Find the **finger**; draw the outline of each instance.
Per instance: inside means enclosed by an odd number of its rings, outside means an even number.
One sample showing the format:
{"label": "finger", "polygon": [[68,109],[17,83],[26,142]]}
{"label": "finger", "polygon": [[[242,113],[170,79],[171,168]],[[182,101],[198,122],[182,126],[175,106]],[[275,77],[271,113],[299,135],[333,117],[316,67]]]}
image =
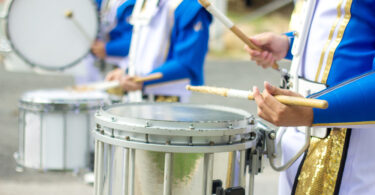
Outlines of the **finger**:
{"label": "finger", "polygon": [[272,53],[268,53],[266,57],[265,61],[267,64],[271,64],[273,56]]}
{"label": "finger", "polygon": [[254,37],[251,37],[250,40],[256,45],[260,47],[265,45],[269,43],[271,39],[271,36],[267,33],[262,33],[264,34],[260,34]]}
{"label": "finger", "polygon": [[279,88],[272,85],[266,81],[265,80],[264,85],[265,88],[268,92],[269,93],[273,95],[286,95],[290,96],[301,97],[301,95],[293,92],[289,90]]}
{"label": "finger", "polygon": [[285,109],[286,106],[278,101],[275,97],[266,90],[264,90],[263,94],[264,102],[268,107],[272,108],[272,109],[274,113]]}
{"label": "finger", "polygon": [[261,56],[260,57],[264,60],[266,60],[267,56],[268,54],[269,56],[269,52],[265,51],[263,51],[262,53],[261,51]]}
{"label": "finger", "polygon": [[263,66],[268,68],[269,67],[273,66],[272,65],[272,60],[273,56],[272,58],[273,55],[270,53],[269,52],[266,56],[265,60],[263,62]]}
{"label": "finger", "polygon": [[258,88],[257,87],[253,87],[254,98],[258,106],[258,114],[261,113],[266,118],[270,119],[274,118],[274,113],[271,108],[267,105],[263,97],[260,93]]}
{"label": "finger", "polygon": [[105,79],[107,81],[112,81],[113,80],[113,76],[110,72],[109,75],[108,73]]}

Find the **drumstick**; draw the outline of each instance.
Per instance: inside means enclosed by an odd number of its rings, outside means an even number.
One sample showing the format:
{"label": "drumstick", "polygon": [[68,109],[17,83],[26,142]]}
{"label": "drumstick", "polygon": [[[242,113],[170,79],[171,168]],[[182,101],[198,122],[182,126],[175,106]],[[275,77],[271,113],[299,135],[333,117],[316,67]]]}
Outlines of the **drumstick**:
{"label": "drumstick", "polygon": [[[218,95],[226,97],[232,97],[251,100],[254,100],[254,96],[252,92],[251,91],[237,90],[235,89],[221,88],[205,86],[191,86],[189,85],[185,87],[188,90],[203,93]],[[322,100],[307,98],[289,96],[281,95],[276,95],[275,98],[281,103],[288,105],[300,106],[311,107],[315,108],[324,109],[328,108],[328,102],[324,100]]]}
{"label": "drumstick", "polygon": [[[209,12],[218,19],[228,28],[240,39],[250,48],[257,51],[262,51],[262,49],[251,42],[247,36],[226,16],[214,5],[208,0],[198,0],[201,5]],[[279,65],[275,62],[272,66],[273,69],[280,71]]]}
{"label": "drumstick", "polygon": [[135,77],[134,81],[137,82],[143,82],[155,80],[162,78],[164,76],[160,73],[154,73],[156,74],[151,74],[147,76],[143,77]]}
{"label": "drumstick", "polygon": [[79,22],[74,18],[74,14],[72,10],[67,10],[65,13],[66,18],[70,19],[74,24],[77,28],[88,41],[91,42],[92,40],[92,38],[90,36],[85,30]]}
{"label": "drumstick", "polygon": [[[120,82],[118,81],[102,81],[104,82],[91,83],[91,84],[75,86],[66,88],[68,89],[76,91],[87,91],[102,90],[106,90],[118,87],[120,87]],[[138,82],[137,83],[155,80],[162,78],[164,76],[160,73],[156,73],[143,77],[136,77],[134,78],[134,82]]]}

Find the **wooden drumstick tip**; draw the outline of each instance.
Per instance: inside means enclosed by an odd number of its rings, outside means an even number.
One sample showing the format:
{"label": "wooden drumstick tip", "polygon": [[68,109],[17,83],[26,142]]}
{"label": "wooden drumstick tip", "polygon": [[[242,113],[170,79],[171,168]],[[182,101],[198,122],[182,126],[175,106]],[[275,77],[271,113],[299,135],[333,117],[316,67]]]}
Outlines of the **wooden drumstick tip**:
{"label": "wooden drumstick tip", "polygon": [[211,4],[212,3],[207,0],[198,0],[199,3],[205,8],[209,7]]}
{"label": "wooden drumstick tip", "polygon": [[68,18],[73,18],[73,11],[72,10],[68,10],[65,12],[65,16]]}
{"label": "wooden drumstick tip", "polygon": [[327,109],[329,105],[327,101],[323,101],[322,106],[321,110],[322,109]]}

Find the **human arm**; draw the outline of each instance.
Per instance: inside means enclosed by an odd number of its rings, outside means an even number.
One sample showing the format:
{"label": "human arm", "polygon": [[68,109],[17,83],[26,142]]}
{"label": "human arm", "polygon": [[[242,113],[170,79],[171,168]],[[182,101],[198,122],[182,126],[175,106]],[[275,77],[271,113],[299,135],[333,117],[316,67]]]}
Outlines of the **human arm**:
{"label": "human arm", "polygon": [[314,109],[314,118],[312,126],[337,127],[360,127],[375,126],[375,71],[372,71],[333,87],[327,89],[319,93],[313,95],[312,97],[328,101],[329,105],[328,109],[324,110]]}
{"label": "human arm", "polygon": [[108,56],[118,56],[123,57],[128,55],[130,47],[133,27],[129,22],[131,14],[132,14],[133,6],[131,5],[125,5],[127,4],[120,6],[118,10],[117,20],[117,24],[115,28],[109,33],[110,40],[106,43],[105,48],[106,52]]}
{"label": "human arm", "polygon": [[286,95],[297,96],[299,95],[288,90],[286,90],[277,88],[268,84],[265,84],[265,91],[261,94],[257,88],[254,88],[254,95],[258,108],[258,115],[262,118],[278,126],[312,126],[335,127],[362,127],[375,126],[375,71],[373,71],[342,83],[336,86],[327,89],[311,96],[311,98],[321,99],[328,101],[328,109],[317,109],[295,106],[286,106],[276,101],[273,95]]}
{"label": "human arm", "polygon": [[197,13],[186,25],[180,26],[181,22],[180,20],[172,33],[171,46],[167,60],[160,66],[148,74],[158,73],[162,73],[164,78],[147,82],[144,85],[148,85],[182,79],[190,79],[193,85],[199,85],[203,83],[203,66],[205,57],[208,49],[209,31],[209,27],[211,20],[211,16],[202,8]]}

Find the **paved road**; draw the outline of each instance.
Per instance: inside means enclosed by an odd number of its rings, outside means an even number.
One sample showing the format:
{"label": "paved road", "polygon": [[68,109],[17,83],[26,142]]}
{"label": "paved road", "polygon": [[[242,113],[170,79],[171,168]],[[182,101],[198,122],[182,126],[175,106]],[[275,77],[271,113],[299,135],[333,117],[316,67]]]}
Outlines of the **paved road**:
{"label": "paved road", "polygon": [[[74,195],[90,195],[94,193],[92,187],[84,184],[81,178],[76,176],[72,173],[52,172],[45,173],[28,170],[21,172],[15,172],[16,165],[13,159],[13,153],[17,151],[18,143],[18,121],[17,117],[18,107],[18,100],[22,93],[30,90],[62,87],[73,84],[73,78],[65,76],[44,76],[27,73],[13,73],[4,71],[2,66],[0,66],[0,151],[0,195],[61,195],[65,194]],[[279,84],[278,73],[272,70],[263,70],[246,61],[211,61],[206,62],[206,84],[214,86],[229,87],[240,89],[249,89],[254,85],[262,86],[264,80],[267,80],[275,84]],[[254,103],[244,100],[234,99],[198,94],[194,94],[192,98],[192,103],[215,104],[240,108],[248,110],[251,113],[256,113]],[[265,172],[256,177],[255,194],[261,194],[268,195],[277,194],[277,173],[266,167]]]}

